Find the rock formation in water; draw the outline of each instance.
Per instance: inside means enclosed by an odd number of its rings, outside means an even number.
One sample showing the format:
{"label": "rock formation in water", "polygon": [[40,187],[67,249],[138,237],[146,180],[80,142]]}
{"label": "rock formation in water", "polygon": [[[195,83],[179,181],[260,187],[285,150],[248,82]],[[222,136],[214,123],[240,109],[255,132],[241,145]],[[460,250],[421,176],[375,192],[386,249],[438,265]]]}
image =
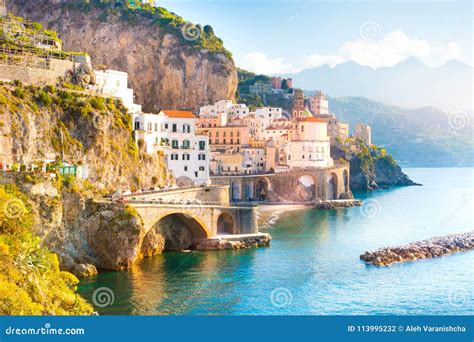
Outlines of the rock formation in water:
{"label": "rock formation in water", "polygon": [[163,108],[178,109],[196,109],[200,106],[223,99],[233,99],[237,86],[237,71],[230,53],[224,48],[221,40],[215,36],[211,26],[194,26],[186,22],[180,17],[163,9],[145,6],[141,9],[127,7],[123,2],[115,1],[79,0],[75,1],[55,0],[8,0],[8,9],[17,15],[42,23],[47,27],[58,32],[66,50],[87,52],[91,55],[94,65],[105,65],[112,69],[128,72],[130,87],[134,89],[137,97],[136,103],[143,104],[145,110],[151,111]]}
{"label": "rock formation in water", "polygon": [[419,185],[411,180],[402,170],[395,160],[383,150],[375,148],[371,150],[366,146],[361,145],[359,153],[351,153],[336,145],[331,145],[331,156],[335,159],[341,158],[350,160],[350,186],[351,190],[372,190],[394,186],[402,186]]}
{"label": "rock formation in water", "polygon": [[474,231],[458,234],[449,235],[442,237],[435,237],[430,239],[411,243],[403,246],[382,248],[371,252],[366,252],[360,256],[360,259],[365,261],[366,263],[378,266],[388,266],[394,263],[398,263],[419,260],[417,259],[435,258],[445,255],[474,249]]}

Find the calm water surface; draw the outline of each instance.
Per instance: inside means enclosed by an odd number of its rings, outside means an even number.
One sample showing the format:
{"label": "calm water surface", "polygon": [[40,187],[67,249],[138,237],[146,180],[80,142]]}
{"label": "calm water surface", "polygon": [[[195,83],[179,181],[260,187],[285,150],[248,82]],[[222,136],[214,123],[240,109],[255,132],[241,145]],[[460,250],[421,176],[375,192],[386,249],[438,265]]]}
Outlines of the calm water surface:
{"label": "calm water surface", "polygon": [[467,169],[409,169],[405,170],[413,180],[423,183],[424,187],[406,187],[368,193],[357,193],[356,197],[374,200],[365,212],[359,208],[324,211],[305,209],[280,214],[279,219],[262,230],[271,233],[273,240],[270,247],[246,250],[184,253],[166,253],[144,261],[127,271],[102,273],[94,278],[81,281],[79,292],[92,302],[93,291],[100,287],[109,287],[114,293],[114,303],[104,308],[97,308],[100,314],[125,314],[140,315],[159,314],[214,315],[277,314],[288,315],[317,314],[349,315],[353,314],[474,315],[474,250],[440,258],[395,265],[385,268],[367,266],[358,259],[363,252],[385,246],[403,244],[436,236],[473,230],[473,190],[474,170]]}

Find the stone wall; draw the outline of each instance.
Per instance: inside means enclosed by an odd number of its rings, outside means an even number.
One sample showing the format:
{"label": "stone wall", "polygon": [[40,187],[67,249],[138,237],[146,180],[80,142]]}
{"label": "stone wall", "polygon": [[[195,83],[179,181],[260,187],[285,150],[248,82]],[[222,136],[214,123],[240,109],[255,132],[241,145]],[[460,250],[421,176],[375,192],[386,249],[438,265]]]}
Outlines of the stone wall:
{"label": "stone wall", "polygon": [[200,201],[204,203],[208,202],[225,203],[229,203],[229,193],[228,186],[225,185],[221,186],[215,186],[205,187],[186,189],[178,189],[170,191],[138,195],[132,197],[140,200],[161,199],[165,202],[173,201],[192,200],[190,201],[196,200]]}
{"label": "stone wall", "polygon": [[67,60],[51,59],[49,69],[35,68],[18,65],[12,65],[0,64],[0,79],[9,81],[18,80],[24,83],[41,84],[56,84],[58,78],[66,76],[69,71],[73,71],[81,64],[79,63]]}

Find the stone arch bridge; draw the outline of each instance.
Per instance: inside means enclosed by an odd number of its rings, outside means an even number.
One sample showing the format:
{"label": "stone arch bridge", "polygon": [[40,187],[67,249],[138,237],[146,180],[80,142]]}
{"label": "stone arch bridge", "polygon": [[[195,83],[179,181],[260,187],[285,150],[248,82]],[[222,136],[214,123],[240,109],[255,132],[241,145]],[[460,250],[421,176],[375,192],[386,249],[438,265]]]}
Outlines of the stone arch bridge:
{"label": "stone arch bridge", "polygon": [[[252,203],[233,205],[228,202],[228,186],[210,186],[149,193],[129,196],[125,199],[126,203],[134,208],[143,220],[144,238],[143,243],[145,250],[149,245],[152,250],[158,249],[157,244],[164,244],[161,250],[181,250],[195,247],[204,240],[218,236],[247,236],[258,234],[257,205]],[[143,254],[147,254],[146,249]]]}
{"label": "stone arch bridge", "polygon": [[309,203],[321,200],[330,200],[350,197],[351,195],[349,184],[349,163],[336,163],[334,167],[328,168],[313,168],[292,170],[291,172],[268,174],[216,176],[211,177],[213,184],[224,185],[229,185],[229,197],[232,202],[302,202]]}

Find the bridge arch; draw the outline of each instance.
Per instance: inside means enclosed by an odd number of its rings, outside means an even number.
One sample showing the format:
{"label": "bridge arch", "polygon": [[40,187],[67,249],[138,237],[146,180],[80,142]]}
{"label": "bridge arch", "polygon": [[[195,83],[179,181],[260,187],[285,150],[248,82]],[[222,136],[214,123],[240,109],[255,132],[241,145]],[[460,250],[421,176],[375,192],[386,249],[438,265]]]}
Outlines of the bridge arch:
{"label": "bridge arch", "polygon": [[328,175],[327,180],[326,195],[326,199],[329,200],[337,199],[338,197],[338,180],[337,176],[333,171],[332,173]]}
{"label": "bridge arch", "polygon": [[142,245],[147,247],[151,244],[157,244],[163,251],[179,251],[193,248],[203,240],[212,235],[208,230],[204,222],[198,217],[183,212],[181,213],[177,212],[165,214],[155,220],[155,223],[147,233],[144,238]]}
{"label": "bridge arch", "polygon": [[255,189],[254,194],[257,201],[263,202],[267,200],[269,191],[271,188],[271,184],[270,180],[266,177],[259,177],[255,182]]}
{"label": "bridge arch", "polygon": [[219,216],[217,220],[217,234],[236,234],[237,232],[237,226],[235,217],[230,213],[228,212],[222,212]]}
{"label": "bridge arch", "polygon": [[303,174],[305,175],[300,176],[297,180],[296,188],[303,186],[306,194],[305,197],[305,201],[311,201],[315,199],[316,195],[316,180],[314,176],[307,174]]}
{"label": "bridge arch", "polygon": [[343,180],[344,188],[344,192],[348,192],[349,188],[349,177],[347,169],[344,169],[343,174]]}

